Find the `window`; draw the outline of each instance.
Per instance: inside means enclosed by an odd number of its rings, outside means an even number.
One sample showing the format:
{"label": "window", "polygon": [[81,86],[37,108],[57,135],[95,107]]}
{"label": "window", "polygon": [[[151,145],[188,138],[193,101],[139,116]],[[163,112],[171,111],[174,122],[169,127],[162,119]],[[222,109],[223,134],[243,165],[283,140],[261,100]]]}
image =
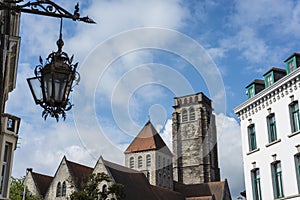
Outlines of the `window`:
{"label": "window", "polygon": [[148,155],[146,157],[146,165],[147,167],[151,167],[151,157],[152,156]]}
{"label": "window", "polygon": [[62,196],[66,196],[66,182],[64,181],[62,185]]}
{"label": "window", "polygon": [[195,120],[195,110],[192,106],[189,111],[190,113],[190,120]]}
{"label": "window", "polygon": [[282,174],[281,165],[280,161],[275,161],[275,162],[271,164],[272,176],[273,186],[274,196],[275,198],[279,198],[284,197],[283,189],[282,178]]}
{"label": "window", "polygon": [[188,120],[188,115],[187,110],[184,109],[182,112],[182,122],[187,122]]}
{"label": "window", "polygon": [[275,116],[274,114],[270,114],[267,118],[268,132],[269,141],[270,143],[277,140],[276,125]]}
{"label": "window", "polygon": [[15,125],[15,120],[11,118],[8,118],[7,123],[7,130],[14,132],[15,130],[14,131]]}
{"label": "window", "polygon": [[253,196],[253,200],[260,200],[262,199],[261,194],[260,176],[260,173],[258,168],[255,169],[251,171],[252,184]]}
{"label": "window", "polygon": [[142,168],[142,156],[139,156],[138,159],[138,168]]}
{"label": "window", "polygon": [[288,62],[288,73],[289,73],[293,72],[295,68],[294,59],[292,59],[292,60]]}
{"label": "window", "polygon": [[298,191],[300,194],[300,153],[299,153],[295,155],[295,163],[296,175],[298,186]]}
{"label": "window", "polygon": [[254,84],[250,86],[247,91],[248,97],[249,98],[253,97],[254,96],[255,96]]}
{"label": "window", "polygon": [[267,87],[273,84],[273,73],[271,72],[265,76],[265,87]]}
{"label": "window", "polygon": [[130,164],[130,168],[134,168],[134,158],[132,157],[130,157],[130,162],[129,160]]}
{"label": "window", "polygon": [[102,193],[106,194],[105,193],[107,192],[107,185],[105,183],[102,187]]}
{"label": "window", "polygon": [[161,165],[161,158],[159,154],[158,156],[158,166],[160,169]]}
{"label": "window", "polygon": [[290,113],[291,125],[292,132],[296,132],[300,130],[300,121],[299,110],[298,101],[296,101],[294,102],[289,105],[290,109]]}
{"label": "window", "polygon": [[249,146],[249,150],[251,151],[256,149],[257,147],[256,142],[256,138],[255,127],[253,123],[252,125],[248,126],[248,134]]}
{"label": "window", "polygon": [[163,168],[167,167],[166,166],[165,157],[163,157]]}
{"label": "window", "polygon": [[0,190],[0,194],[5,196],[6,190],[7,192],[8,184],[9,176],[8,178],[10,168],[9,166],[11,157],[12,145],[11,143],[6,143],[5,145],[3,161],[2,169],[1,174]]}
{"label": "window", "polygon": [[61,189],[61,182],[58,182],[57,184],[56,193],[56,197],[58,197],[62,196]]}

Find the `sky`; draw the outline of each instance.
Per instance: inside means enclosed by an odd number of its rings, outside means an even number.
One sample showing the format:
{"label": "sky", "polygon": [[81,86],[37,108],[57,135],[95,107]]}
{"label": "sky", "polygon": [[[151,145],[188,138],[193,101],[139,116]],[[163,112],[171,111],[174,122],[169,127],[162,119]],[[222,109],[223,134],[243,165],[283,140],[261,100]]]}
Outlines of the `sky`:
{"label": "sky", "polygon": [[[262,79],[265,72],[272,67],[284,68],[284,60],[293,53],[298,51],[300,35],[300,2],[291,0],[200,0],[154,0],[150,1],[136,0],[127,1],[123,0],[80,0],[80,16],[88,16],[95,20],[98,24],[88,24],[67,19],[63,20],[63,39],[65,43],[63,50],[70,55],[74,54],[74,62],[79,62],[80,84],[73,89],[71,100],[74,107],[67,114],[67,118],[58,122],[51,118],[43,119],[41,115],[43,109],[34,103],[25,78],[34,77],[33,70],[39,63],[39,56],[45,59],[49,53],[57,50],[56,41],[58,37],[60,20],[54,18],[22,14],[20,31],[21,45],[16,89],[9,96],[5,111],[21,118],[18,146],[15,155],[12,176],[17,177],[25,176],[26,168],[32,167],[37,172],[53,176],[63,156],[72,161],[93,167],[100,155],[113,162],[124,164],[123,152],[147,121],[151,120],[171,150],[173,97],[202,92],[212,99],[218,132],[219,163],[221,170],[221,180],[227,178],[233,199],[237,198],[244,187],[240,129],[239,122],[232,109],[246,100],[245,87],[255,79]],[[76,3],[72,1],[54,0],[72,13]]]}

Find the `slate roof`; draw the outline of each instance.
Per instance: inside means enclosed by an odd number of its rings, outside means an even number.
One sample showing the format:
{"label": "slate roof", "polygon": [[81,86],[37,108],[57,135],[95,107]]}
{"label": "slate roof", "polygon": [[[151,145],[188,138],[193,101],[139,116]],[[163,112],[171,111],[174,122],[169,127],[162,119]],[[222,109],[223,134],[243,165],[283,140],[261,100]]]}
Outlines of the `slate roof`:
{"label": "slate roof", "polygon": [[115,182],[124,185],[124,191],[126,195],[125,200],[141,199],[146,200],[184,200],[184,196],[180,193],[159,187],[151,185],[143,173],[111,162],[109,162],[103,159],[103,162],[106,168],[112,176]]}
{"label": "slate roof", "polygon": [[[161,137],[156,130],[153,125],[150,121],[148,121],[143,128],[128,147],[125,151],[125,153],[139,152],[143,151],[154,150],[158,150],[167,147],[165,143],[162,139]],[[171,153],[169,149],[167,150]]]}
{"label": "slate roof", "polygon": [[[229,189],[226,178],[225,181],[215,182],[210,182],[198,184],[187,185],[180,183],[174,181],[174,190],[181,193],[185,195],[187,199],[195,199],[195,197],[197,197],[196,199],[211,199],[220,200],[227,199],[231,199]],[[225,193],[228,192],[227,194]]]}
{"label": "slate roof", "polygon": [[37,173],[30,171],[32,172],[30,172],[32,176],[36,186],[38,190],[40,195],[45,196],[46,193],[53,179],[53,177],[46,175]]}
{"label": "slate roof", "polygon": [[66,158],[66,162],[68,169],[69,169],[74,181],[75,181],[75,185],[77,188],[84,182],[85,182],[89,175],[92,174],[93,170],[93,168],[89,167],[73,162],[69,161]]}

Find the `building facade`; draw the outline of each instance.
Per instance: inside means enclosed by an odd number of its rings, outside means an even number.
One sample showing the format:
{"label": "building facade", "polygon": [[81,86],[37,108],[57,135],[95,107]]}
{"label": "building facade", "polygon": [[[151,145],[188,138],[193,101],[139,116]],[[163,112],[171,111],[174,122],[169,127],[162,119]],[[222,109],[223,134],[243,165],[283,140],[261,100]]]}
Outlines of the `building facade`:
{"label": "building facade", "polygon": [[174,112],[172,116],[172,135],[174,159],[173,162],[173,172],[174,180],[186,184],[195,184],[216,181],[220,181],[220,171],[218,165],[217,135],[216,131],[215,118],[211,111],[213,111],[212,107],[211,100],[202,93],[198,93],[196,94],[180,97],[176,97],[174,100]]}
{"label": "building facade", "polygon": [[300,199],[300,116],[299,112],[300,94],[300,54],[295,53],[285,60],[286,69],[273,68],[263,75],[264,80],[256,80],[246,87],[247,91],[248,99],[233,110],[240,120],[243,155],[245,183],[247,199],[251,200],[272,199]]}
{"label": "building facade", "polygon": [[[19,31],[20,27],[20,13],[13,12],[6,10],[0,10],[0,115],[1,119],[0,128],[1,132],[0,137],[0,168],[1,172],[0,179],[0,199],[9,199],[9,181],[11,174],[13,162],[14,155],[14,151],[17,147],[18,133],[19,128],[20,118],[14,116],[9,114],[4,114],[5,108],[5,104],[8,98],[8,94],[15,88],[16,84],[16,78],[17,74],[18,62],[20,43]],[[15,3],[2,0],[0,0],[0,3],[11,4],[15,4]]]}
{"label": "building facade", "polygon": [[135,138],[125,151],[125,166],[129,168],[137,170],[143,172],[151,184],[154,185],[170,189],[173,190],[173,183],[172,160],[173,155],[154,127],[149,120],[144,127],[140,132]]}

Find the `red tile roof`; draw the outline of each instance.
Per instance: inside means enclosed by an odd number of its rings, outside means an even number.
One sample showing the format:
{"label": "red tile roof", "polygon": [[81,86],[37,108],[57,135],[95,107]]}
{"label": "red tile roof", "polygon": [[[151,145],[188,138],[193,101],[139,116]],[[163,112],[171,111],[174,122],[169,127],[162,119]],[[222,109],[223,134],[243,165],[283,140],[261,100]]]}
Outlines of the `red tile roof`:
{"label": "red tile roof", "polygon": [[138,152],[152,150],[158,150],[166,146],[165,142],[162,139],[150,121],[148,121],[140,132],[135,138],[125,151],[125,153]]}

